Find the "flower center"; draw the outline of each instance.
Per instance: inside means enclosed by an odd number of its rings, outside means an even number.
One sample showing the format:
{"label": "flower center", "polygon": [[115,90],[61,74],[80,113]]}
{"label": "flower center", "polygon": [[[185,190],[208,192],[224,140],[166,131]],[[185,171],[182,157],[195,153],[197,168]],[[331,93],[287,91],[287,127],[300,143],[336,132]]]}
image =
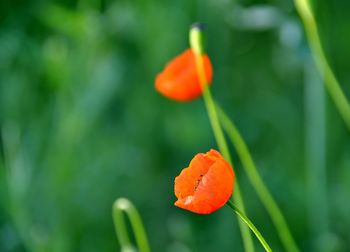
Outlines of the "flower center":
{"label": "flower center", "polygon": [[200,174],[198,179],[196,181],[195,188],[194,186],[194,190],[195,192],[197,188],[202,180],[204,175],[202,174]]}

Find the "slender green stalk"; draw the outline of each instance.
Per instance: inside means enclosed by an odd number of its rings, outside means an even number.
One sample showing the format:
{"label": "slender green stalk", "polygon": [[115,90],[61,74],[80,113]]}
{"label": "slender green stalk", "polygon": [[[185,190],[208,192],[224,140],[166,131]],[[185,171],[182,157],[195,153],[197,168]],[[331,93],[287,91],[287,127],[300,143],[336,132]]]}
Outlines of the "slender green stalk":
{"label": "slender green stalk", "polygon": [[[305,81],[304,90],[305,100],[304,98],[305,118],[305,155],[306,177],[308,188],[308,203],[310,231],[313,238],[313,245],[317,244],[321,240],[330,232],[329,213],[330,207],[328,203],[328,181],[326,159],[326,126],[325,103],[325,88],[322,84],[322,81],[314,64],[310,64],[311,58],[304,62]],[[323,251],[332,251],[330,247],[323,247]],[[314,209],[318,209],[316,215]],[[317,250],[317,248],[313,246],[313,250]]]}
{"label": "slender green stalk", "polygon": [[260,242],[261,244],[267,252],[272,252],[272,250],[264,238],[259,231],[255,226],[244,213],[243,213],[235,206],[231,200],[229,200],[226,204],[234,210],[234,211],[242,220],[252,231]]}
{"label": "slender green stalk", "polygon": [[130,220],[131,226],[135,236],[136,242],[138,246],[138,251],[143,252],[150,252],[150,249],[146,233],[143,226],[141,218],[137,210],[133,204],[127,199],[123,198],[119,198],[114,202],[112,210],[112,214],[114,222],[117,238],[120,244],[122,251],[132,251],[133,247],[128,236],[127,230],[124,219],[123,212],[125,212]]}
{"label": "slender green stalk", "polygon": [[[224,134],[219,121],[214,101],[208,87],[208,84],[205,75],[204,64],[202,56],[204,54],[203,39],[203,34],[199,26],[192,26],[190,33],[190,41],[191,47],[195,53],[196,65],[197,71],[203,91],[203,96],[208,115],[214,134],[219,149],[222,154],[225,158],[231,165],[233,167],[232,159],[231,158],[227,143],[225,139]],[[248,228],[246,226],[243,221],[239,219],[239,224],[245,250],[245,251],[250,252],[255,251],[251,235]],[[245,208],[239,185],[236,178],[235,187],[235,196],[234,198],[237,204],[244,214],[245,212]]]}
{"label": "slender green stalk", "polygon": [[224,129],[227,133],[229,137],[236,149],[239,157],[247,174],[250,181],[263,204],[270,216],[277,230],[279,236],[286,251],[295,252],[299,251],[297,246],[288,227],[287,223],[280,209],[266,186],[263,181],[260,175],[254,162],[250,152],[243,138],[239,132],[233,121],[229,119],[229,118],[221,108],[217,106],[218,115]]}
{"label": "slender green stalk", "polygon": [[313,57],[324,81],[327,89],[342,117],[350,131],[350,105],[339,84],[326,58],[321,42],[318,30],[316,21],[313,14],[308,0],[294,0],[295,5],[298,12],[304,24],[305,30],[311,49]]}

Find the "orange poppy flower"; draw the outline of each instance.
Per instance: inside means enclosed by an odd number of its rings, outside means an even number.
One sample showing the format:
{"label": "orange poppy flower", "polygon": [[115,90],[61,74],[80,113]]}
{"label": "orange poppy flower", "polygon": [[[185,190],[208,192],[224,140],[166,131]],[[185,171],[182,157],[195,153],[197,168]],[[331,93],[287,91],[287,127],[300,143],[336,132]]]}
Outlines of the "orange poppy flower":
{"label": "orange poppy flower", "polygon": [[190,163],[189,167],[183,169],[179,176],[175,177],[175,194],[178,199],[175,203],[176,206],[199,214],[208,214],[222,207],[227,202],[233,191],[234,179],[234,173],[232,168],[219,152],[213,149],[206,153],[200,153],[195,156]]}
{"label": "orange poppy flower", "polygon": [[[194,99],[198,97],[202,94],[202,90],[199,78],[197,73],[195,61],[195,56],[191,48],[185,51],[168,63],[163,71],[157,75],[156,79],[155,86],[158,92],[167,97],[174,100],[181,101],[189,101]],[[205,69],[206,79],[209,86],[211,84],[212,76],[212,66],[209,58],[207,55],[203,55],[204,67]]]}

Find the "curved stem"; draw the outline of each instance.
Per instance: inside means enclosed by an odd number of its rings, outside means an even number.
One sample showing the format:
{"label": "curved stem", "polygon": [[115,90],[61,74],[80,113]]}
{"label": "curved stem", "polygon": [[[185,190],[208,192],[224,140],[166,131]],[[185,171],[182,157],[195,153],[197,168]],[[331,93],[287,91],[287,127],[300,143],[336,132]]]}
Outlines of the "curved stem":
{"label": "curved stem", "polygon": [[[199,26],[193,26],[190,32],[190,41],[191,47],[195,55],[196,67],[200,82],[203,92],[203,96],[206,108],[210,122],[218,147],[220,151],[224,157],[230,164],[233,169],[233,164],[225,137],[219,121],[218,116],[216,109],[215,103],[209,90],[207,81],[205,75],[204,64],[202,55],[204,54],[204,49],[202,41],[203,39],[203,34]],[[239,219],[239,225],[242,236],[244,247],[246,252],[251,252],[255,251],[251,235],[248,228],[246,226],[243,221]],[[237,179],[236,178],[235,187],[235,196],[234,198],[237,204],[243,213],[245,213],[245,208],[243,200]]]}
{"label": "curved stem", "polygon": [[297,246],[290,231],[287,223],[282,213],[282,212],[264,183],[259,173],[248,148],[245,142],[234,123],[217,104],[217,109],[219,117],[224,129],[227,133],[229,137],[236,149],[239,157],[247,174],[250,181],[263,204],[270,216],[277,230],[279,236],[285,249],[290,252],[295,252],[299,251]]}
{"label": "curved stem", "polygon": [[112,214],[114,222],[117,238],[120,244],[122,251],[127,251],[133,248],[133,247],[128,236],[127,230],[124,219],[123,212],[125,212],[130,220],[131,226],[135,236],[136,242],[138,246],[138,250],[141,252],[150,252],[150,248],[148,242],[146,233],[143,226],[141,218],[137,210],[133,204],[127,199],[123,198],[119,198],[114,202],[112,210]]}
{"label": "curved stem", "polygon": [[272,250],[264,238],[259,231],[255,226],[244,213],[243,213],[235,206],[231,200],[229,200],[226,204],[234,210],[235,212],[242,220],[252,231],[260,242],[261,244],[267,252],[272,252]]}
{"label": "curved stem", "polygon": [[311,49],[313,57],[324,81],[327,89],[331,97],[347,126],[350,132],[350,105],[335,76],[326,58],[321,42],[318,30],[316,21],[313,14],[308,0],[294,0],[295,5],[298,12],[304,24],[305,30]]}

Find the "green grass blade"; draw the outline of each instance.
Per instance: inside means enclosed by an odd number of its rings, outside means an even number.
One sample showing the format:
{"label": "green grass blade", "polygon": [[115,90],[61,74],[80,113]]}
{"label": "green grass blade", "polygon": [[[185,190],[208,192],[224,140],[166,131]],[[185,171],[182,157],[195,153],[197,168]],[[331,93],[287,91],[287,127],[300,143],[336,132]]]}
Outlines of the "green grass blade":
{"label": "green grass blade", "polygon": [[237,151],[239,157],[250,181],[263,204],[271,218],[275,226],[279,236],[285,249],[290,252],[295,252],[299,251],[299,250],[295,242],[289,229],[286,221],[281,211],[262,179],[258,172],[255,164],[248,148],[243,138],[234,124],[219,106],[217,106],[218,115],[221,122],[230,139],[235,147]]}
{"label": "green grass blade", "polygon": [[327,60],[322,46],[320,38],[316,21],[313,14],[308,0],[294,0],[295,5],[298,12],[303,22],[313,57],[316,63],[318,69],[325,83],[327,90],[336,106],[346,125],[350,132],[350,105]]}
{"label": "green grass blade", "polygon": [[143,226],[141,218],[135,206],[127,199],[123,198],[119,198],[113,203],[112,213],[115,227],[118,241],[119,241],[122,251],[131,251],[133,247],[128,236],[127,230],[124,219],[123,213],[125,212],[130,220],[131,226],[135,236],[136,242],[138,246],[138,251],[143,252],[151,252],[150,248],[145,230]]}

